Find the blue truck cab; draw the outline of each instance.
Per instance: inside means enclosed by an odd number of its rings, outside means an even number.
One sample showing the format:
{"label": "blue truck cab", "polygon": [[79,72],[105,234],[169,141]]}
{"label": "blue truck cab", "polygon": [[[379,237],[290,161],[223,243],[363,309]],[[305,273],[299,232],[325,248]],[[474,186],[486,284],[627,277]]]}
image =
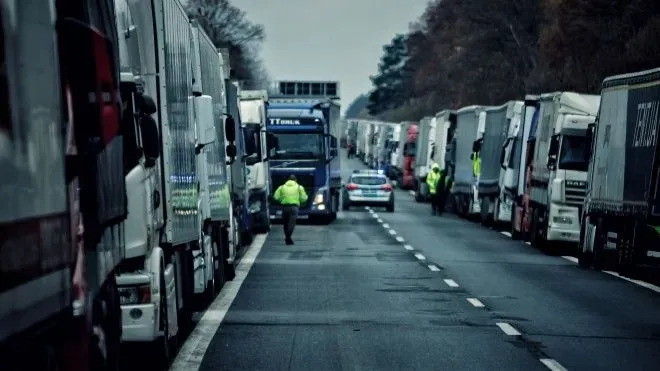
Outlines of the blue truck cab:
{"label": "blue truck cab", "polygon": [[267,111],[266,139],[271,180],[270,219],[277,219],[281,218],[281,206],[272,197],[275,190],[284,183],[290,175],[295,175],[299,184],[304,187],[308,195],[308,201],[300,206],[299,217],[314,220],[330,222],[336,219],[339,205],[341,183],[340,166],[340,158],[337,153],[337,144],[341,129],[339,119],[340,113],[338,82],[281,81],[275,83],[269,95],[269,105]]}

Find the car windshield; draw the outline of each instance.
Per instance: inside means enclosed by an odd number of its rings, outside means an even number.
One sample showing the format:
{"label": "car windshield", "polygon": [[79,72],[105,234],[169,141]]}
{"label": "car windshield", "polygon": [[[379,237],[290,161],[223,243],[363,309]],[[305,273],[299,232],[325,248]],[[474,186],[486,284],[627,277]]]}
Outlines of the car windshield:
{"label": "car windshield", "polygon": [[587,141],[585,136],[566,135],[562,137],[561,146],[558,164],[558,168],[566,170],[587,171],[588,163],[585,159],[585,153]]}
{"label": "car windshield", "polygon": [[271,159],[322,159],[324,152],[324,139],[322,133],[285,133],[269,132],[268,152],[272,154]]}
{"label": "car windshield", "polygon": [[364,176],[355,176],[351,178],[351,182],[355,184],[362,185],[383,185],[387,183],[386,179],[382,177]]}

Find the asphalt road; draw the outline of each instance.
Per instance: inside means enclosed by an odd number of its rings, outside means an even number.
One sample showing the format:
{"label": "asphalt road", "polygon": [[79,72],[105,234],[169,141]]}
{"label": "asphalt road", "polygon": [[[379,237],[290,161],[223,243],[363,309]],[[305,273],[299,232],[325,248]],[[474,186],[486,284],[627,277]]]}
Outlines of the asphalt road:
{"label": "asphalt road", "polygon": [[[451,215],[431,216],[429,205],[416,203],[406,191],[396,191],[396,212],[389,213],[379,209],[341,212],[338,220],[327,226],[299,225],[294,234],[295,246],[284,246],[281,226],[275,225],[258,249],[247,252],[237,277],[200,321],[204,328],[198,329],[194,345],[187,344],[184,356],[199,361],[199,370],[544,370],[655,370],[660,362],[660,294],[601,272],[579,269],[575,263],[561,257],[548,256],[506,236]],[[362,166],[356,161],[343,161],[345,173]]]}

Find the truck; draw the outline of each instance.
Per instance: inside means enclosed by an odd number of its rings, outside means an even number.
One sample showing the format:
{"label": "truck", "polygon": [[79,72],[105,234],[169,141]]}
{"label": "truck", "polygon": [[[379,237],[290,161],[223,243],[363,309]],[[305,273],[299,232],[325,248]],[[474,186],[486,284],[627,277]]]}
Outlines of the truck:
{"label": "truck", "polygon": [[482,224],[489,225],[493,222],[496,203],[499,193],[499,179],[501,167],[501,156],[502,145],[506,139],[508,126],[506,116],[508,104],[504,104],[499,106],[489,106],[484,109],[486,115],[485,124],[480,130],[479,139],[475,142],[477,155],[481,157],[481,163],[477,186],[477,192],[479,201],[480,219]]}
{"label": "truck", "polygon": [[430,156],[436,129],[436,117],[426,116],[420,120],[418,128],[418,133],[415,157],[414,172],[415,180],[413,188],[415,201],[420,202],[428,201],[429,197],[428,185],[426,183],[426,176],[430,170],[432,164]]}
{"label": "truck", "polygon": [[479,139],[479,135],[484,131],[486,116],[483,106],[471,105],[459,109],[456,113],[456,129],[452,145],[452,161],[454,165],[451,171],[451,176],[454,181],[452,192],[453,204],[456,212],[459,216],[470,218],[480,214],[480,203],[478,197],[478,174],[474,174],[473,163],[473,155],[478,149],[476,144]]}
{"label": "truck", "polygon": [[0,114],[0,191],[3,201],[0,213],[0,355],[3,370],[117,370],[120,352],[121,325],[120,300],[114,273],[122,258],[124,225],[127,214],[124,175],[129,168],[122,162],[123,154],[136,150],[135,143],[123,138],[125,129],[134,129],[121,113],[116,29],[114,23],[96,23],[103,14],[113,15],[112,1],[69,1],[65,4],[49,0],[36,0],[31,2],[5,1],[1,3],[0,36],[3,46],[0,61],[4,69],[0,82],[3,104]]}
{"label": "truck", "polygon": [[116,0],[116,19],[119,37],[122,99],[129,118],[134,118],[141,131],[136,137],[143,150],[131,157],[132,165],[126,176],[128,215],[126,223],[124,257],[117,271],[116,277],[121,297],[122,341],[126,343],[148,343],[154,355],[150,357],[159,368],[164,368],[175,352],[182,330],[192,325],[192,311],[201,300],[206,303],[212,300],[227,279],[233,278],[233,262],[229,252],[230,204],[225,153],[231,159],[236,151],[232,144],[225,146],[225,136],[231,143],[234,121],[232,116],[223,121],[222,116],[226,111],[223,100],[225,85],[222,73],[223,62],[213,44],[200,27],[189,19],[178,0]]}
{"label": "truck", "polygon": [[[273,192],[286,181],[289,175],[295,175],[299,184],[304,187],[309,197],[307,202],[299,207],[299,217],[331,223],[336,218],[340,200],[341,177],[337,143],[340,135],[339,116],[340,112],[339,97],[339,83],[335,81],[280,81],[273,83],[269,92],[268,121],[267,125],[270,172]],[[270,209],[270,215],[272,219],[281,218],[281,206],[273,203]]]}
{"label": "truck", "polygon": [[589,159],[587,189],[582,218],[578,256],[579,266],[614,269],[622,275],[631,277],[646,276],[650,272],[657,280],[660,260],[660,154],[658,147],[660,108],[660,68],[605,78],[602,84],[600,107],[596,123],[590,125],[587,135],[587,152],[585,158]]}
{"label": "truck", "polygon": [[545,250],[551,246],[549,242],[578,244],[580,231],[580,217],[586,192],[587,162],[584,156],[586,149],[586,137],[588,125],[594,123],[599,107],[599,95],[590,95],[571,92],[554,92],[541,95],[539,112],[535,135],[534,156],[531,164],[531,219],[530,242],[532,246]]}
{"label": "truck", "polygon": [[509,162],[507,169],[511,168],[513,173],[512,177],[513,181],[511,188],[505,188],[505,192],[509,192],[507,196],[513,198],[513,200],[510,230],[511,238],[515,240],[528,240],[529,223],[525,223],[525,216],[529,214],[529,192],[531,177],[531,169],[528,165],[531,161],[534,151],[534,143],[533,138],[535,130],[534,122],[538,122],[538,113],[539,95],[526,95],[521,109],[520,124],[513,142],[513,146],[510,156],[514,158]]}
{"label": "truck", "polygon": [[416,143],[418,131],[418,124],[413,122],[401,122],[398,130],[394,132],[399,136],[394,138],[397,143],[397,147],[392,156],[392,167],[393,177],[401,189],[412,189],[414,186],[414,164],[416,148]]}
{"label": "truck", "polygon": [[266,128],[268,99],[268,92],[264,90],[240,90],[240,112],[246,147],[246,158],[248,190],[248,209],[250,218],[249,223],[253,233],[266,232],[270,230],[270,218],[268,198],[271,186],[266,144],[267,134]]}

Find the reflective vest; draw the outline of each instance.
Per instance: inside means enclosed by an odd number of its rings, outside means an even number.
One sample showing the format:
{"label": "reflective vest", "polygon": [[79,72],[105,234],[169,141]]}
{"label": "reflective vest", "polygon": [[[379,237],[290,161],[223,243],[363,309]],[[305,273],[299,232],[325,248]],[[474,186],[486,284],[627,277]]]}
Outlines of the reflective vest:
{"label": "reflective vest", "polygon": [[439,168],[435,163],[432,168],[432,171],[427,174],[426,181],[429,187],[429,193],[433,195],[434,194],[436,194],[437,190],[438,181],[439,181],[441,177],[441,173],[439,171],[437,172],[433,171],[433,169]]}
{"label": "reflective vest", "polygon": [[480,170],[481,160],[479,152],[474,152],[472,161],[473,163],[473,173],[475,177],[478,177],[480,174]]}
{"label": "reflective vest", "polygon": [[281,186],[277,188],[277,189],[272,197],[282,205],[293,206],[299,206],[307,201],[308,197],[303,187],[293,180],[289,180]]}

